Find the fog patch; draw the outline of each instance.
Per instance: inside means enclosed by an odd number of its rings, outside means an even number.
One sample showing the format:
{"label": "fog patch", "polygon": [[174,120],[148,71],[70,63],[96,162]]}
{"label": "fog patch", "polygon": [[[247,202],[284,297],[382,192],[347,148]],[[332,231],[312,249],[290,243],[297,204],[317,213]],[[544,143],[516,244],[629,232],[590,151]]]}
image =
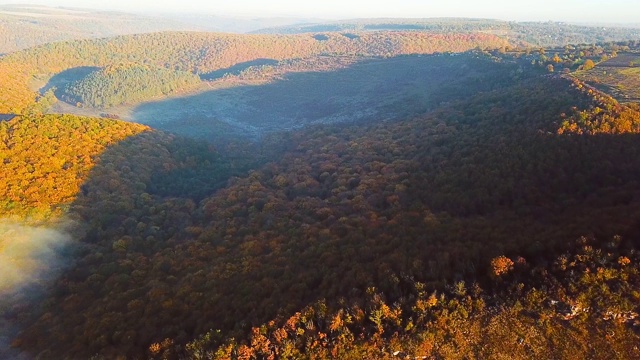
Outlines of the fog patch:
{"label": "fog patch", "polygon": [[64,231],[40,226],[30,226],[13,221],[0,219],[0,297],[10,295],[28,286],[41,285],[54,274],[60,266],[60,252],[65,244],[70,240],[71,236]]}
{"label": "fog patch", "polygon": [[29,354],[11,347],[11,340],[19,332],[22,325],[20,319],[15,317],[15,308],[31,308],[35,306],[34,302],[42,295],[48,283],[53,280],[63,267],[65,263],[62,256],[62,251],[71,239],[71,235],[65,230],[68,226],[61,226],[57,229],[41,226],[33,226],[10,220],[0,219],[0,359],[27,359],[32,358]]}

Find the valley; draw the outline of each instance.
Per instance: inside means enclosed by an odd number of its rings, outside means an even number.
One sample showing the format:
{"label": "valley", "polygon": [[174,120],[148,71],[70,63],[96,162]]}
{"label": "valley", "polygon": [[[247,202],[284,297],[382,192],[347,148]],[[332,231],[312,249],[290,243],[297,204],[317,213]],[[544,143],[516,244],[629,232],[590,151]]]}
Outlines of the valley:
{"label": "valley", "polygon": [[[371,121],[375,119],[396,120],[424,113],[441,103],[469,94],[466,87],[471,83],[476,84],[491,76],[501,77],[505,74],[490,71],[490,65],[480,59],[472,60],[466,57],[452,57],[448,55],[425,56],[414,56],[386,59],[349,59],[350,64],[343,63],[321,71],[315,70],[307,65],[303,68],[296,66],[294,71],[289,71],[291,64],[276,65],[268,68],[249,69],[238,75],[207,83],[214,90],[206,90],[192,95],[172,97],[135,106],[123,118],[177,134],[211,140],[239,137],[257,138],[267,133],[296,130],[310,125]],[[496,83],[486,82],[483,89],[489,90],[495,87]],[[470,66],[468,61],[474,61],[474,70],[465,72],[463,68]],[[116,109],[108,109],[109,113],[119,114]],[[318,60],[310,60],[312,66]]]}

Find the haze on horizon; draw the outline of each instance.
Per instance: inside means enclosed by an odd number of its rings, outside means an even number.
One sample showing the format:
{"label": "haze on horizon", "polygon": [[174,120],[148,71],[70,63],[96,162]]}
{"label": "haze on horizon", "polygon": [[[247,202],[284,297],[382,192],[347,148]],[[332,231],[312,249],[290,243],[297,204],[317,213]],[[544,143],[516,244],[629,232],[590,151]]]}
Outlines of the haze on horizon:
{"label": "haze on horizon", "polygon": [[532,1],[490,0],[481,2],[474,0],[450,0],[446,1],[418,0],[372,0],[367,2],[334,0],[312,1],[277,0],[238,0],[231,2],[212,2],[204,0],[113,0],[106,2],[99,0],[0,0],[0,5],[15,4],[35,4],[56,7],[58,6],[143,13],[157,13],[161,12],[190,13],[260,17],[308,17],[333,19],[379,17],[403,17],[407,18],[448,17],[486,18],[520,21],[561,21],[585,23],[620,24],[637,24],[640,11],[640,3],[636,0],[565,0],[561,1],[547,0]]}

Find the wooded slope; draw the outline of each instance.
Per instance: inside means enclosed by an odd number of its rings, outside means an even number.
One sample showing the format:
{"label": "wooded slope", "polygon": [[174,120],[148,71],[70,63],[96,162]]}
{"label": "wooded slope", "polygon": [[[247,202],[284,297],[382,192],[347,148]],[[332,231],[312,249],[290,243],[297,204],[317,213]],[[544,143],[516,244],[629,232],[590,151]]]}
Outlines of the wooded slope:
{"label": "wooded slope", "polygon": [[[47,350],[56,356],[82,357],[97,353],[109,358],[123,353],[131,357],[157,356],[212,329],[221,330],[184,351],[212,351],[220,345],[221,357],[228,351],[254,358],[291,351],[319,359],[334,351],[342,357],[380,357],[391,346],[416,353],[452,355],[515,336],[512,325],[520,326],[530,350],[519,352],[517,337],[504,351],[520,354],[558,355],[561,348],[585,354],[589,343],[601,334],[593,324],[616,324],[599,320],[612,304],[598,302],[593,317],[578,317],[576,331],[566,331],[562,322],[532,323],[527,314],[536,319],[561,313],[560,308],[534,305],[545,299],[571,304],[594,301],[599,279],[584,280],[584,289],[563,299],[562,290],[539,293],[534,285],[515,300],[500,308],[502,297],[466,297],[467,292],[502,291],[515,295],[520,283],[491,285],[489,273],[509,273],[509,262],[541,264],[556,258],[583,234],[609,239],[618,234],[635,239],[640,213],[637,133],[590,135],[559,131],[564,116],[596,111],[599,101],[562,78],[543,77],[525,81],[513,80],[501,88],[454,102],[426,115],[398,122],[314,128],[277,140],[289,149],[279,158],[198,202],[180,190],[192,170],[216,162],[215,157],[189,155],[187,144],[155,152],[157,142],[146,132],[104,152],[70,211],[91,229],[76,250],[77,265],[60,278],[41,310],[45,315],[35,319],[15,343],[27,349]],[[637,312],[632,302],[636,270],[618,264],[618,256],[635,259],[631,253],[617,252],[606,258],[611,278],[620,279],[622,287],[607,296],[622,299],[615,313]],[[489,321],[491,336],[466,349],[448,336],[466,336],[456,328],[487,329]],[[635,334],[625,326],[616,331],[615,344],[626,358],[632,358]],[[430,300],[430,294],[451,284],[451,279],[464,279],[467,285],[477,281],[485,290],[471,290],[465,285],[445,296]],[[209,167],[211,176],[228,170],[233,161]],[[161,193],[152,184],[168,178]],[[566,279],[568,290],[577,279],[575,273]],[[541,284],[553,284],[555,279],[542,276]],[[283,341],[295,332],[298,340]],[[278,330],[290,318],[291,327]],[[437,335],[450,339],[443,346]],[[504,254],[510,259],[490,261]],[[312,307],[324,298],[324,307]]]}
{"label": "wooded slope", "polygon": [[0,60],[0,113],[21,113],[35,101],[36,95],[29,87],[32,77],[37,74],[52,75],[71,68],[86,66],[102,67],[115,64],[133,62],[200,74],[204,74],[245,62],[266,58],[278,60],[307,57],[322,54],[379,56],[394,56],[404,54],[424,54],[449,51],[458,52],[469,50],[479,46],[483,48],[494,48],[506,46],[508,42],[493,35],[481,34],[432,34],[409,32],[377,32],[363,35],[357,38],[351,38],[338,34],[328,34],[317,37],[308,34],[298,35],[241,35],[202,33],[163,33],[126,36],[107,39],[55,43],[11,54]]}

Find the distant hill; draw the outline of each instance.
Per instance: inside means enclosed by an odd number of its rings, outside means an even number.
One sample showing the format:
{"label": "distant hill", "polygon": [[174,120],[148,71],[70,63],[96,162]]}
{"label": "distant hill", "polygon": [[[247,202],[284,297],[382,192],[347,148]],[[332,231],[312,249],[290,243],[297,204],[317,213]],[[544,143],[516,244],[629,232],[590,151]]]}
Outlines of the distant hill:
{"label": "distant hill", "polygon": [[218,70],[232,67],[237,64],[262,59],[278,60],[309,57],[323,54],[338,55],[379,56],[388,57],[406,54],[428,54],[438,52],[460,52],[476,48],[497,48],[509,46],[507,41],[494,35],[478,33],[453,34],[433,34],[414,32],[381,32],[367,33],[357,37],[350,37],[337,33],[314,36],[309,34],[289,35],[245,35],[183,32],[160,33],[123,36],[107,39],[72,41],[45,45],[11,54],[0,59],[0,113],[21,113],[34,102],[37,95],[33,88],[33,77],[47,78],[66,70],[78,67],[101,67],[124,62],[136,62],[203,75]]}
{"label": "distant hill", "polygon": [[508,22],[498,20],[486,19],[450,18],[401,19],[393,18],[380,18],[368,19],[365,18],[361,19],[343,20],[328,22],[322,22],[285,26],[265,28],[253,32],[256,33],[274,33],[289,34],[313,32],[368,31],[395,30],[397,31],[404,30],[436,31],[441,32],[449,31],[456,32],[508,29]]}
{"label": "distant hill", "polygon": [[591,43],[630,40],[640,39],[640,26],[634,27],[610,27],[575,25],[558,22],[513,22],[485,19],[443,18],[411,19],[390,19],[364,19],[344,20],[331,22],[268,28],[255,31],[255,33],[276,33],[289,34],[321,32],[359,32],[393,30],[398,31],[422,31],[439,33],[456,32],[483,32],[495,34],[525,44],[544,47],[559,46],[570,44]]}
{"label": "distant hill", "polygon": [[488,19],[448,18],[402,19],[386,18],[327,21],[305,18],[257,18],[218,16],[211,14],[189,14],[155,13],[148,15],[74,8],[60,8],[30,5],[0,5],[0,55],[51,42],[163,31],[209,31],[239,33],[274,34],[294,34],[316,32],[423,31],[440,33],[463,32],[485,32],[506,37],[513,42],[521,42],[536,46],[563,46],[569,44],[602,42],[640,39],[640,25],[611,26],[599,25],[577,25],[555,22],[512,22]]}
{"label": "distant hill", "polygon": [[0,54],[8,53],[42,44],[67,40],[104,37],[128,34],[153,32],[171,30],[195,30],[199,28],[178,21],[165,18],[138,15],[116,12],[99,11],[84,9],[58,8],[30,5],[1,5],[0,10]]}
{"label": "distant hill", "polygon": [[284,26],[293,26],[300,24],[315,22],[321,22],[321,19],[286,17],[263,18],[259,17],[235,17],[206,14],[187,13],[183,14],[179,13],[158,13],[156,16],[176,21],[185,24],[189,24],[202,30],[219,32],[242,33],[247,33],[264,28],[268,28]]}
{"label": "distant hill", "polygon": [[0,55],[47,43],[69,40],[108,37],[120,35],[168,31],[208,31],[238,33],[244,33],[268,27],[286,26],[320,20],[316,19],[283,17],[277,18],[217,16],[212,14],[166,13],[129,13],[110,11],[102,11],[82,8],[52,7],[37,5],[0,5]]}

